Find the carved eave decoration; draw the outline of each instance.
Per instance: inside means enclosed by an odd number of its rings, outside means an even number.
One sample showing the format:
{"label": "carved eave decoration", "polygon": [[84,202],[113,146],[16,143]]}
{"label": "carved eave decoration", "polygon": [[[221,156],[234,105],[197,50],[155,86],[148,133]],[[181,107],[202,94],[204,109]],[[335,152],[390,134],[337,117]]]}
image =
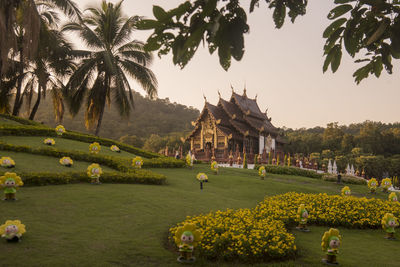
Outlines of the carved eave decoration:
{"label": "carved eave decoration", "polygon": [[229,134],[228,137],[229,140],[232,139],[233,135],[231,134]]}
{"label": "carved eave decoration", "polygon": [[247,137],[249,135],[249,131],[248,130],[243,134]]}
{"label": "carved eave decoration", "polygon": [[236,119],[237,118],[236,114],[233,114],[232,117],[232,119]]}

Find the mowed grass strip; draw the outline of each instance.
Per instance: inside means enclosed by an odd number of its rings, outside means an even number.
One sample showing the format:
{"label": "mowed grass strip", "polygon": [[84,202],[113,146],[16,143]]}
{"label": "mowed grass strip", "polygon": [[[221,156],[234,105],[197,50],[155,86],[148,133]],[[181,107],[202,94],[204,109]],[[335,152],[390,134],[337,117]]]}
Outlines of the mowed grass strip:
{"label": "mowed grass strip", "polygon": [[[311,193],[319,193],[338,194],[342,186],[316,179],[268,174],[265,180],[260,180],[255,170],[220,169],[219,175],[212,174],[208,165],[195,165],[194,169],[156,169],[156,171],[167,176],[167,186],[108,184],[97,186],[83,184],[21,188],[18,193],[19,200],[15,202],[0,202],[0,222],[10,219],[19,219],[27,226],[27,232],[20,244],[8,244],[2,239],[0,243],[0,263],[6,266],[182,266],[176,262],[177,255],[166,247],[166,237],[169,227],[189,216],[229,208],[252,208],[267,195],[274,195],[291,191]],[[400,255],[397,251],[400,242],[384,240],[384,230],[363,230],[339,228],[343,237],[343,241],[338,258],[341,266],[398,266]],[[294,230],[299,254],[296,259],[285,262],[263,263],[252,265],[234,262],[211,262],[198,259],[194,266],[321,266],[321,259],[324,255],[320,246],[322,234],[330,227],[311,226],[311,233],[299,233]],[[199,172],[206,172],[210,178],[201,191],[199,183],[194,177]],[[364,186],[350,185],[352,191],[360,196],[370,196]],[[399,233],[395,235],[400,238]]]}
{"label": "mowed grass strip", "polygon": [[[7,151],[0,150],[0,157],[6,156],[10,157],[15,161],[16,165],[15,167],[10,169],[6,168],[0,167],[0,172],[55,172],[60,173],[65,172],[86,171],[88,166],[92,163],[81,161],[73,161],[73,166],[69,167],[65,167],[59,163],[60,158],[53,157],[47,156],[37,155],[26,153]],[[106,166],[101,165],[102,171],[116,171]]]}
{"label": "mowed grass strip", "polygon": [[[48,145],[45,145],[43,142],[46,137],[30,136],[0,136],[0,141],[10,144],[24,146],[29,146],[33,148],[48,147]],[[85,152],[89,153],[89,147],[90,143],[83,142],[64,138],[60,137],[49,137],[55,139],[55,145],[51,147],[67,150],[73,150]],[[114,152],[110,150],[110,147],[106,146],[101,146],[101,150],[99,154],[122,158],[133,158],[137,156],[133,154],[122,150],[121,149],[121,153]]]}

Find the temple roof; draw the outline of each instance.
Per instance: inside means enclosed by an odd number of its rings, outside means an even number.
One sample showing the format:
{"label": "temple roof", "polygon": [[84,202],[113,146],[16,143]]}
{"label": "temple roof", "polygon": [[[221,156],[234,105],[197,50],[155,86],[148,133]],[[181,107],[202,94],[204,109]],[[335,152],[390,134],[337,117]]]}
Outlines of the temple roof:
{"label": "temple roof", "polygon": [[265,114],[261,112],[255,99],[251,99],[249,98],[245,95],[242,96],[234,92],[233,91],[231,98],[231,103],[233,99],[243,113],[255,117],[259,119],[265,120],[266,118]]}
{"label": "temple roof", "polygon": [[257,138],[261,132],[277,137],[277,142],[284,143],[285,141],[281,138],[279,138],[277,128],[273,126],[265,114],[261,112],[255,99],[248,98],[245,93],[241,96],[232,91],[232,95],[230,101],[226,101],[220,97],[217,106],[211,104],[206,101],[203,109],[199,117],[195,123],[195,128],[189,136],[193,136],[200,126],[200,122],[206,113],[210,114],[211,118],[215,121],[217,128],[227,135],[231,135],[233,139],[241,139],[246,135]]}

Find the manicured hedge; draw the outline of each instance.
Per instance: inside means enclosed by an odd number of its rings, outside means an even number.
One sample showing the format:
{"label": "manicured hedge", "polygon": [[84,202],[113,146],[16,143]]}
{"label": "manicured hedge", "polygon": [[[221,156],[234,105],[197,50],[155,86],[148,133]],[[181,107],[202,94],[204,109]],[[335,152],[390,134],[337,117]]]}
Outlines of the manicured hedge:
{"label": "manicured hedge", "polygon": [[266,170],[267,173],[281,174],[292,175],[307,177],[321,179],[323,175],[315,172],[316,171],[304,170],[299,168],[293,167],[284,166],[268,165],[257,165],[254,167],[258,170],[259,166],[264,166]]}
{"label": "manicured hedge", "polygon": [[[97,137],[97,136],[85,134],[80,133],[71,131],[67,131],[61,136],[64,138],[83,142],[90,143],[97,142],[104,146],[117,145],[121,150],[132,153],[139,156],[146,158],[159,158],[164,156],[156,153],[150,152],[119,142],[110,139]],[[53,137],[57,136],[55,131],[53,128],[49,128],[39,124],[39,126],[34,126],[36,127],[20,125],[22,126],[0,126],[0,135],[5,136],[5,135],[24,136],[49,136]]]}
{"label": "manicured hedge", "polygon": [[[88,177],[86,172],[78,172],[56,173],[41,172],[37,173],[29,173],[19,172],[18,174],[22,179],[24,183],[24,186],[39,186],[52,185],[67,184],[83,182],[90,182],[90,178]],[[124,173],[104,172],[100,178],[100,182],[105,183],[136,184],[149,184],[160,185],[165,184],[167,178],[163,175],[159,174],[146,170],[135,170],[128,173]]]}
{"label": "manicured hedge", "polygon": [[185,167],[185,162],[184,160],[180,160],[170,157],[161,157],[163,158],[143,159],[143,167],[146,168],[181,168]]}
{"label": "manicured hedge", "polygon": [[[350,176],[342,175],[341,182],[351,184],[367,184],[367,180],[363,179],[365,178]],[[327,174],[325,174],[322,179],[324,180],[333,182],[337,182],[337,175]]]}

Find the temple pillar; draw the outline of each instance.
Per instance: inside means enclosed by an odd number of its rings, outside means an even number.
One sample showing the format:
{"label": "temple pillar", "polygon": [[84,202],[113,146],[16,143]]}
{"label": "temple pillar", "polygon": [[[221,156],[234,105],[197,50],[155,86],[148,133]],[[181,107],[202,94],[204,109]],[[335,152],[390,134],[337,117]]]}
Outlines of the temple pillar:
{"label": "temple pillar", "polygon": [[190,150],[192,151],[194,148],[194,138],[192,137],[190,141]]}

